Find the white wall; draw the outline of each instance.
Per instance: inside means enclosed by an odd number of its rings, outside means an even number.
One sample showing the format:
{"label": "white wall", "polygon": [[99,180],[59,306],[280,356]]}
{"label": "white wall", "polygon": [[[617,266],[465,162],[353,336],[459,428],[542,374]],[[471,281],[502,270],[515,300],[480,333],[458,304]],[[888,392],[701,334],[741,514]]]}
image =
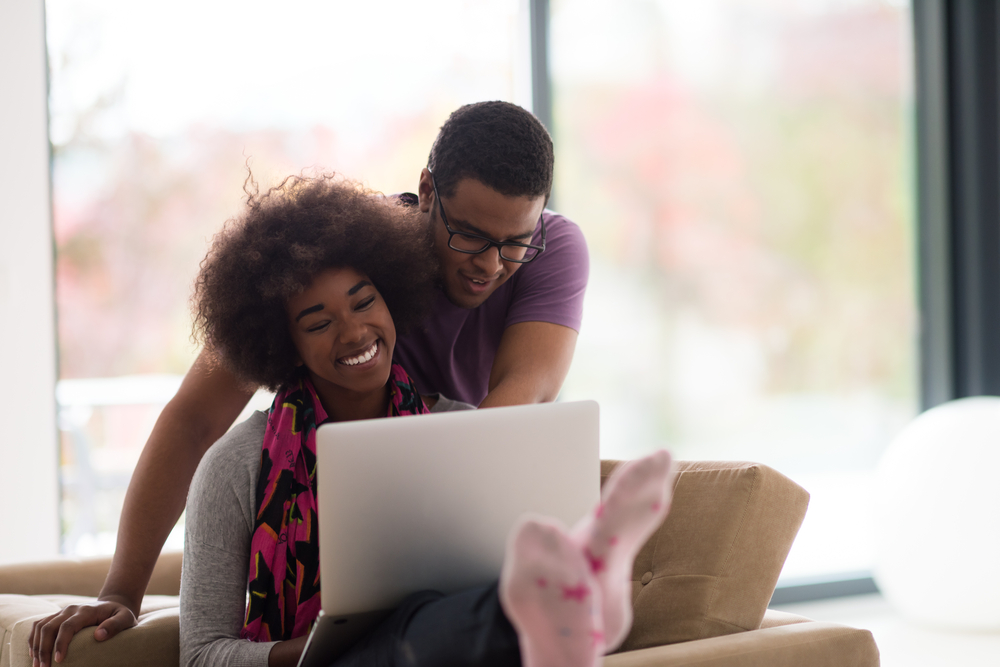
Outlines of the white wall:
{"label": "white wall", "polygon": [[59,539],[57,457],[54,386],[56,377],[55,353],[52,231],[51,227],[44,16],[44,0],[4,0],[0,2],[0,399],[2,426],[0,430],[0,513],[0,563],[46,558],[58,553]]}

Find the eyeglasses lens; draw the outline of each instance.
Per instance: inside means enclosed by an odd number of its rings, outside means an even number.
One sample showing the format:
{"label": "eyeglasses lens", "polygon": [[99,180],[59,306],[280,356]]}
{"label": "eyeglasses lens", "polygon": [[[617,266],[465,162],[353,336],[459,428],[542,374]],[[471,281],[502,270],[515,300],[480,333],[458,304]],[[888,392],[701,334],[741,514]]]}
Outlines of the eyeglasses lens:
{"label": "eyeglasses lens", "polygon": [[[470,253],[476,253],[484,251],[489,245],[489,243],[480,238],[459,233],[455,233],[451,237],[449,244],[451,248],[460,251]],[[521,262],[532,259],[537,253],[537,250],[514,245],[503,245],[500,249],[500,257],[509,261]]]}
{"label": "eyeglasses lens", "polygon": [[501,248],[500,254],[502,258],[513,261],[523,261],[532,258],[536,253],[536,251],[532,249],[516,246],[505,246]]}
{"label": "eyeglasses lens", "polygon": [[482,251],[490,244],[480,238],[459,233],[456,233],[451,236],[450,245],[453,249],[465,252],[469,252],[473,253]]}

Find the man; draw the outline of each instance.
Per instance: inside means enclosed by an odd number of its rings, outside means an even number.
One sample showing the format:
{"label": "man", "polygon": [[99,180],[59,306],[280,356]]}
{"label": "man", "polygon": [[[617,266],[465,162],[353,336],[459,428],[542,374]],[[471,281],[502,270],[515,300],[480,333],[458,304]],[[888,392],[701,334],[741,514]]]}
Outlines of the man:
{"label": "man", "polygon": [[[554,157],[551,139],[541,123],[527,111],[506,102],[486,102],[462,106],[449,117],[432,146],[427,167],[421,171],[417,195],[403,194],[403,200],[424,212],[441,268],[437,300],[425,325],[397,340],[396,357],[407,368],[423,394],[435,393],[485,407],[554,401],[568,371],[576,343],[589,267],[586,245],[578,226],[563,217],[543,210],[552,187]],[[28,642],[42,665],[61,660],[73,635],[83,627],[99,624],[94,636],[100,642],[134,625],[149,578],[165,539],[184,508],[188,486],[204,453],[232,424],[253,393],[202,355],[190,369],[178,392],[162,412],[138,462],[125,500],[114,561],[97,604],[68,607],[62,612],[35,623]]]}

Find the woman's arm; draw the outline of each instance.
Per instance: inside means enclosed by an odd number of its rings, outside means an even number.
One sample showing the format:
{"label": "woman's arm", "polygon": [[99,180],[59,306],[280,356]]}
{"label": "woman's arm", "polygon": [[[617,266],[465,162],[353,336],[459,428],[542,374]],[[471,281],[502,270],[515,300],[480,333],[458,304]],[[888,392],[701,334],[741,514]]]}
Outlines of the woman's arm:
{"label": "woman's arm", "polygon": [[119,527],[117,547],[107,579],[96,604],[78,605],[36,622],[29,636],[29,647],[42,665],[50,665],[50,655],[59,661],[65,658],[70,640],[83,627],[100,624],[94,635],[98,642],[134,625],[152,571],[167,536],[183,510],[190,481],[204,453],[229,427],[249,400],[251,393],[240,388],[233,376],[221,368],[214,368],[204,351],[190,369],[176,395],[163,410],[144,448],[129,485]]}

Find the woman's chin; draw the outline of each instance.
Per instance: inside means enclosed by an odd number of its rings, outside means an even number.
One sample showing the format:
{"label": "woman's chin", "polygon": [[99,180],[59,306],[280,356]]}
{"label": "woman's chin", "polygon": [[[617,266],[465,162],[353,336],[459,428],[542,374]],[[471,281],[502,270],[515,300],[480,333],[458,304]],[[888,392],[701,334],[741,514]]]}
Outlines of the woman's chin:
{"label": "woman's chin", "polygon": [[309,374],[315,386],[321,393],[332,392],[354,400],[362,400],[370,395],[382,392],[387,385],[391,372],[391,362],[386,363],[379,363],[367,369],[357,369],[350,367],[344,367],[338,363],[334,373],[318,373],[310,368]]}

